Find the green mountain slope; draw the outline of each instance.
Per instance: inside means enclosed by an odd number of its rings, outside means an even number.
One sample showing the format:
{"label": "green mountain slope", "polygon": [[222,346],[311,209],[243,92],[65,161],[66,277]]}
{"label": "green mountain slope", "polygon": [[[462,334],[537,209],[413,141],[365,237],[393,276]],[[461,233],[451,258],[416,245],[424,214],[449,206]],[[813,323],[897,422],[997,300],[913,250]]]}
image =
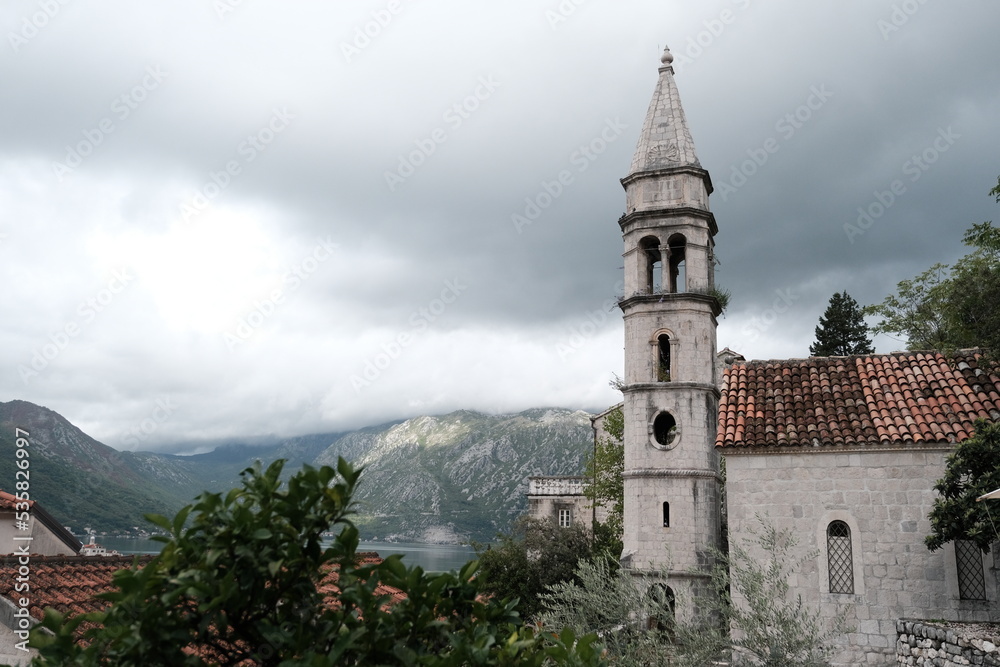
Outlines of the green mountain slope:
{"label": "green mountain slope", "polygon": [[203,455],[177,456],[145,452],[120,452],[92,439],[55,412],[23,401],[0,402],[0,490],[15,490],[15,426],[29,431],[31,497],[41,502],[52,515],[79,533],[86,527],[111,533],[150,527],[143,513],[171,514],[205,490],[221,492],[238,485],[239,473],[258,459],[266,465],[279,457],[287,460],[286,471],[291,472],[306,463],[334,465],[340,455],[365,469],[359,490],[357,521],[364,539],[433,542],[489,541],[525,509],[528,476],[579,474],[593,440],[588,414],[559,409],[535,409],[512,415],[492,416],[465,410],[438,417],[421,417],[350,432],[307,435],[262,445],[229,443]]}
{"label": "green mountain slope", "polygon": [[534,409],[514,415],[491,416],[466,410],[439,417],[419,417],[383,429],[370,429],[338,441],[316,459],[318,463],[332,464],[345,449],[345,440],[356,446],[361,439],[367,451],[354,463],[365,466],[357,496],[359,513],[357,520],[365,538],[427,542],[489,541],[526,509],[527,477],[534,475],[568,475],[581,473],[585,454],[593,447],[589,414],[558,409]]}
{"label": "green mountain slope", "polygon": [[[0,402],[0,489],[14,491],[16,464],[15,451],[16,427],[28,432],[30,498],[40,502],[53,516],[79,534],[88,526],[96,530],[117,532],[148,526],[142,514],[151,512],[168,513],[176,511],[181,505],[175,495],[158,484],[151,484],[148,475],[136,465],[129,453],[119,452],[92,439],[55,412],[23,401]],[[177,484],[194,484],[179,471],[168,472]]]}

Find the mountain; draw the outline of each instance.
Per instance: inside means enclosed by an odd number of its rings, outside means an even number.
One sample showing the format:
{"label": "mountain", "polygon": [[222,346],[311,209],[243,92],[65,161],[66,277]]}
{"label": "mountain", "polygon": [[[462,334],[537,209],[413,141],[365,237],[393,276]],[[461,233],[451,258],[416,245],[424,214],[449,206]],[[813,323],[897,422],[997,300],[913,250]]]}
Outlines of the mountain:
{"label": "mountain", "polygon": [[57,413],[24,401],[0,402],[0,489],[15,490],[15,427],[27,430],[30,452],[30,494],[66,525],[80,532],[86,525],[100,531],[116,532],[150,526],[141,516],[150,512],[170,515],[204,490],[221,492],[238,485],[240,472],[258,460],[265,464],[284,457],[288,474],[304,465],[334,465],[340,456],[365,469],[358,488],[356,521],[364,539],[427,542],[487,541],[509,528],[511,520],[526,509],[527,476],[580,474],[593,437],[588,413],[561,409],[534,409],[516,414],[495,416],[464,410],[437,417],[420,417],[349,432],[305,435],[262,445],[230,442],[204,454],[182,456],[143,452],[120,452],[94,440]]}
{"label": "mountain", "polygon": [[341,455],[364,467],[356,499],[360,505],[357,522],[364,538],[424,542],[492,541],[498,531],[507,531],[512,520],[526,509],[527,477],[534,475],[581,475],[585,454],[591,450],[593,437],[588,413],[558,409],[534,409],[512,415],[492,416],[465,410],[438,417],[419,417],[391,426],[363,430],[343,437],[316,458],[318,464],[334,464]]}
{"label": "mountain", "polygon": [[[28,442],[28,493],[64,524],[80,535],[87,526],[104,531],[122,531],[145,526],[144,513],[172,513],[182,506],[175,492],[163,488],[167,482],[186,489],[195,488],[196,482],[179,469],[148,462],[143,456],[115,450],[93,439],[55,412],[24,401],[11,401],[0,405],[0,487],[15,493],[16,451],[17,428]],[[159,477],[164,483],[150,484],[151,477]]]}

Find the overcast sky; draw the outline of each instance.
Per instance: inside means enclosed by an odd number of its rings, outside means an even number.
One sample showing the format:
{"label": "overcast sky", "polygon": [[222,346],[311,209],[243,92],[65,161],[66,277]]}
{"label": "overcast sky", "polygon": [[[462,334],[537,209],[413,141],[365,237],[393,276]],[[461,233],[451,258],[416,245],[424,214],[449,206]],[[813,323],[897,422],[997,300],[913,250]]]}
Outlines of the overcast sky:
{"label": "overcast sky", "polygon": [[[162,449],[203,438],[335,431],[462,408],[501,413],[536,406],[600,409],[620,399],[607,383],[623,365],[621,313],[613,305],[622,287],[621,188],[654,87],[662,48],[669,44],[696,151],[716,186],[710,203],[717,219],[718,284],[732,292],[731,308],[720,322],[718,341],[753,358],[804,357],[831,294],[845,289],[862,304],[881,301],[900,280],[963,255],[962,231],[998,214],[989,192],[1000,172],[999,3],[983,0],[902,0],[540,1],[474,2],[451,0],[348,2],[229,0],[129,1],[9,0],[2,5],[0,153],[1,400],[25,399],[55,409],[98,439],[121,449]],[[878,352],[903,348],[902,342],[879,338]],[[552,185],[563,169],[573,174],[569,185]]]}

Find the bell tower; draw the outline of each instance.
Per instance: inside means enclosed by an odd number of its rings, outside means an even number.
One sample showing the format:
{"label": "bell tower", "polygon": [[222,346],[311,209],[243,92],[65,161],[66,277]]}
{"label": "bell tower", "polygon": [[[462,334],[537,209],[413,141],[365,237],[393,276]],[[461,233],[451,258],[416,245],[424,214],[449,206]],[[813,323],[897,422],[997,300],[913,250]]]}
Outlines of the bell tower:
{"label": "bell tower", "polygon": [[[658,79],[628,175],[621,181],[626,193],[626,212],[619,221],[624,240],[625,292],[620,302],[625,328],[624,403],[624,509],[623,562],[644,585],[667,586],[666,596],[677,601],[677,614],[689,615],[684,606],[708,580],[708,570],[714,563],[710,548],[721,548],[720,467],[715,446],[719,396],[715,371],[717,315],[722,311],[714,290],[714,237],[718,230],[707,200],[713,188],[709,174],[699,164],[674,80],[673,57],[668,48],[662,56]],[[661,570],[668,571],[667,581],[645,579]]]}

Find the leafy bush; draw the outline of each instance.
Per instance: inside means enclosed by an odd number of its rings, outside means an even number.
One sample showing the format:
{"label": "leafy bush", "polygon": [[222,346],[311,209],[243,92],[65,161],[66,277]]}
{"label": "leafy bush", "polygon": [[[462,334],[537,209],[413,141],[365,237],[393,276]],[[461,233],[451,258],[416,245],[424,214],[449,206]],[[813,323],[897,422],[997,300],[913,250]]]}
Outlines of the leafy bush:
{"label": "leafy bush", "polygon": [[715,553],[719,564],[711,573],[711,583],[693,599],[677,599],[676,604],[688,611],[678,620],[674,617],[673,600],[667,598],[659,587],[645,584],[668,579],[667,571],[648,573],[641,579],[625,568],[618,569],[601,562],[581,562],[576,580],[553,585],[542,598],[546,610],[539,619],[543,627],[568,628],[578,633],[597,632],[613,664],[629,666],[664,664],[691,667],[707,667],[731,658],[734,664],[757,667],[825,667],[834,648],[834,639],[846,630],[841,618],[828,628],[817,609],[808,607],[800,597],[791,595],[788,579],[798,564],[792,554],[795,542],[790,530],[779,531],[761,518],[761,528],[755,531],[753,539],[731,544],[729,554]]}
{"label": "leafy bush", "polygon": [[517,601],[519,610],[528,618],[534,618],[541,610],[540,596],[550,585],[575,578],[579,561],[589,559],[592,554],[592,540],[587,531],[579,524],[560,528],[554,521],[522,517],[515,522],[512,534],[500,534],[498,543],[493,545],[475,545],[480,565],[480,577],[483,590],[499,599]]}
{"label": "leafy bush", "polygon": [[[148,517],[168,533],[162,553],[145,566],[116,573],[117,591],[102,596],[111,604],[105,611],[66,618],[51,609],[31,636],[32,645],[40,649],[35,665],[203,666],[208,664],[330,667],[348,665],[603,665],[593,636],[578,638],[571,632],[539,633],[522,622],[513,604],[482,595],[474,561],[458,572],[430,576],[418,567],[406,568],[397,555],[377,564],[358,564],[358,532],[349,518],[359,473],[341,458],[337,469],[306,467],[283,485],[280,478],[283,461],[243,471],[242,487],[224,494],[205,493],[171,520],[161,516]],[[332,544],[324,549],[322,533],[334,527],[338,531]],[[400,590],[406,598],[392,603],[385,586]]]}

